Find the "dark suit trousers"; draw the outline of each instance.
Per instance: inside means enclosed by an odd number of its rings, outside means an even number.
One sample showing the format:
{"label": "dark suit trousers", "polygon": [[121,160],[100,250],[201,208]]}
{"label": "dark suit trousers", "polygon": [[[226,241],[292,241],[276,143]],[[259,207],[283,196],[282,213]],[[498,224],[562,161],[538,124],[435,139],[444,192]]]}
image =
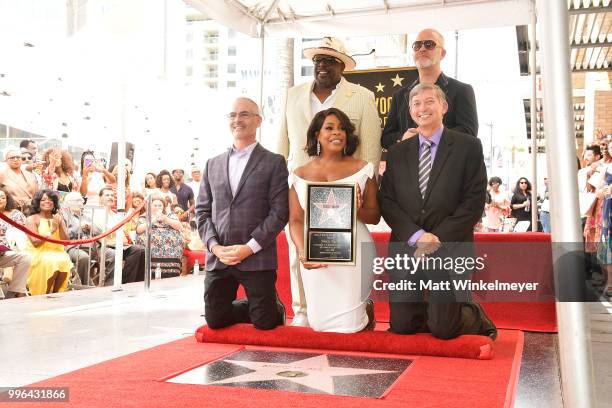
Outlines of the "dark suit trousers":
{"label": "dark suit trousers", "polygon": [[[252,271],[241,271],[231,266],[226,269],[206,272],[204,297],[206,322],[210,328],[215,329],[226,327],[235,323],[251,321],[257,329],[265,330],[274,329],[277,325],[276,290],[275,286],[276,278],[276,270]],[[244,308],[232,303],[236,298],[238,286],[244,286],[248,301],[248,317],[244,316]]]}
{"label": "dark suit trousers", "polygon": [[397,283],[404,280],[416,282],[416,290],[395,291],[390,293],[390,331],[399,334],[409,334],[429,332],[437,338],[448,339],[460,336],[464,327],[464,321],[462,308],[470,293],[456,293],[452,290],[446,291],[435,290],[428,293],[428,297],[426,302],[426,292],[418,287],[421,281],[445,282],[449,280],[449,274],[426,273],[419,269],[413,276],[407,271],[390,271],[390,282]]}
{"label": "dark suit trousers", "polygon": [[[145,252],[144,247],[137,245],[132,245],[123,248],[123,261],[124,259],[123,275],[122,279],[123,283],[130,283],[144,280],[145,258]],[[105,281],[105,285],[113,285],[113,276],[115,257],[114,259],[115,249],[111,247],[107,247],[105,255],[106,261],[106,271],[107,277]]]}

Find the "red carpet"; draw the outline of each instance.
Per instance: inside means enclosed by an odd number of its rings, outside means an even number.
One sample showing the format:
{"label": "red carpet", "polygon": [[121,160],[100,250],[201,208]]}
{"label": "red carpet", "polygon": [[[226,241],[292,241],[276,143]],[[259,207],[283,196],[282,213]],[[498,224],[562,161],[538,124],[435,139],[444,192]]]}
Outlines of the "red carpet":
{"label": "red carpet", "polygon": [[212,331],[206,324],[196,331],[197,340],[204,343],[246,344],[251,345],[290,348],[300,348],[349,351],[409,355],[422,355],[446,357],[481,359],[493,359],[493,341],[488,337],[473,335],[464,335],[452,340],[440,340],[428,334],[419,334],[407,336],[399,335],[384,331],[370,331],[349,334],[316,332],[309,328],[284,326],[267,331],[256,330],[251,324],[237,324],[227,328]]}
{"label": "red carpet", "polygon": [[[479,360],[427,357],[415,357],[414,362],[392,387],[387,395],[380,399],[372,399],[249,389],[217,386],[202,386],[161,382],[157,380],[216,359],[228,353],[243,348],[235,345],[209,344],[204,346],[191,337],[162,345],[72,372],[35,384],[39,386],[69,387],[70,403],[45,403],[44,407],[79,407],[96,408],[119,407],[207,407],[250,408],[263,406],[280,407],[323,407],[346,408],[358,406],[367,407],[404,407],[448,408],[457,407],[486,408],[507,407],[511,406],[517,381],[524,335],[519,331],[501,331],[495,345],[495,358],[491,360]],[[18,403],[18,407],[40,407],[42,404]]]}
{"label": "red carpet", "polygon": [[556,333],[558,331],[556,319],[556,305],[552,302],[498,302],[494,303],[490,302],[483,302],[482,305],[490,318],[494,321],[498,328],[522,330],[526,331]]}

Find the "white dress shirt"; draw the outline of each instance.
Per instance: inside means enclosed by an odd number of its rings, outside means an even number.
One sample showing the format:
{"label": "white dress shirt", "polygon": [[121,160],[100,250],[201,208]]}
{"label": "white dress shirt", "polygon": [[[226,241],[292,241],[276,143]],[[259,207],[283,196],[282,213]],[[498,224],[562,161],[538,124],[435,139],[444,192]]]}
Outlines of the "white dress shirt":
{"label": "white dress shirt", "polygon": [[313,86],[310,93],[311,109],[312,117],[321,111],[328,109],[332,107],[335,101],[336,94],[338,87],[338,83],[329,96],[322,102],[320,102],[319,98],[315,95],[313,91],[314,87],[314,81]]}

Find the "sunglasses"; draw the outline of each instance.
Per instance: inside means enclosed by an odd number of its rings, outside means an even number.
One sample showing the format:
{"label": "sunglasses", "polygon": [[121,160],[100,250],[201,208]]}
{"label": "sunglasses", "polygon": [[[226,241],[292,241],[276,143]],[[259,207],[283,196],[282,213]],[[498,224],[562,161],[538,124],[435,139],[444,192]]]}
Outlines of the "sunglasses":
{"label": "sunglasses", "polygon": [[229,119],[234,119],[237,117],[241,119],[245,119],[256,116],[260,116],[256,113],[255,113],[244,111],[242,111],[237,113],[235,112],[231,112],[225,115]]}
{"label": "sunglasses", "polygon": [[522,181],[518,184],[529,184],[527,182],[523,181]]}
{"label": "sunglasses", "polygon": [[329,65],[338,64],[342,62],[342,61],[337,58],[330,56],[324,56],[316,55],[312,60],[315,65],[322,63],[326,63],[324,64]]}
{"label": "sunglasses", "polygon": [[7,159],[5,160],[20,160],[23,158],[20,156],[10,156],[5,158]]}
{"label": "sunglasses", "polygon": [[423,45],[427,50],[431,50],[437,47],[437,43],[435,41],[431,40],[418,40],[413,42],[412,47],[415,52],[420,50]]}

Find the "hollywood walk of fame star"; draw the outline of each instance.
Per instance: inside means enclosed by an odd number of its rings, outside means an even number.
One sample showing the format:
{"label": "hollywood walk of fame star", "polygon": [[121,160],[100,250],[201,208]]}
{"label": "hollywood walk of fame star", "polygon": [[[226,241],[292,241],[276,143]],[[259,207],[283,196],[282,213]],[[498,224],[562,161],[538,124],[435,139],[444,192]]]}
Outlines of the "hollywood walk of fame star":
{"label": "hollywood walk of fame star", "polygon": [[334,386],[333,377],[373,374],[383,374],[396,372],[393,371],[337,367],[331,367],[326,354],[321,356],[312,357],[290,363],[281,363],[225,360],[231,363],[254,371],[244,374],[208,383],[213,385],[277,380],[284,380],[296,383],[326,393],[334,394]]}
{"label": "hollywood walk of fame star", "polygon": [[397,86],[401,87],[402,85],[402,81],[406,78],[400,77],[399,78],[399,74],[396,73],[396,75],[393,79],[392,77],[391,80],[393,83],[393,87]]}
{"label": "hollywood walk of fame star", "polygon": [[329,194],[327,198],[326,202],[316,202],[312,203],[321,211],[321,218],[319,222],[320,225],[324,225],[327,220],[337,220],[340,216],[341,212],[347,204],[345,203],[339,205],[336,201],[333,188]]}
{"label": "hollywood walk of fame star", "polygon": [[164,381],[172,383],[211,386],[221,386],[231,388],[245,388],[320,394],[329,394],[341,396],[352,396],[381,398],[413,362],[409,359],[392,359],[359,355],[343,355],[320,352],[288,352],[265,350],[241,350],[182,373]]}
{"label": "hollywood walk of fame star", "polygon": [[384,89],[385,85],[384,85],[379,82],[378,85],[374,86],[376,87],[376,92],[384,92]]}

